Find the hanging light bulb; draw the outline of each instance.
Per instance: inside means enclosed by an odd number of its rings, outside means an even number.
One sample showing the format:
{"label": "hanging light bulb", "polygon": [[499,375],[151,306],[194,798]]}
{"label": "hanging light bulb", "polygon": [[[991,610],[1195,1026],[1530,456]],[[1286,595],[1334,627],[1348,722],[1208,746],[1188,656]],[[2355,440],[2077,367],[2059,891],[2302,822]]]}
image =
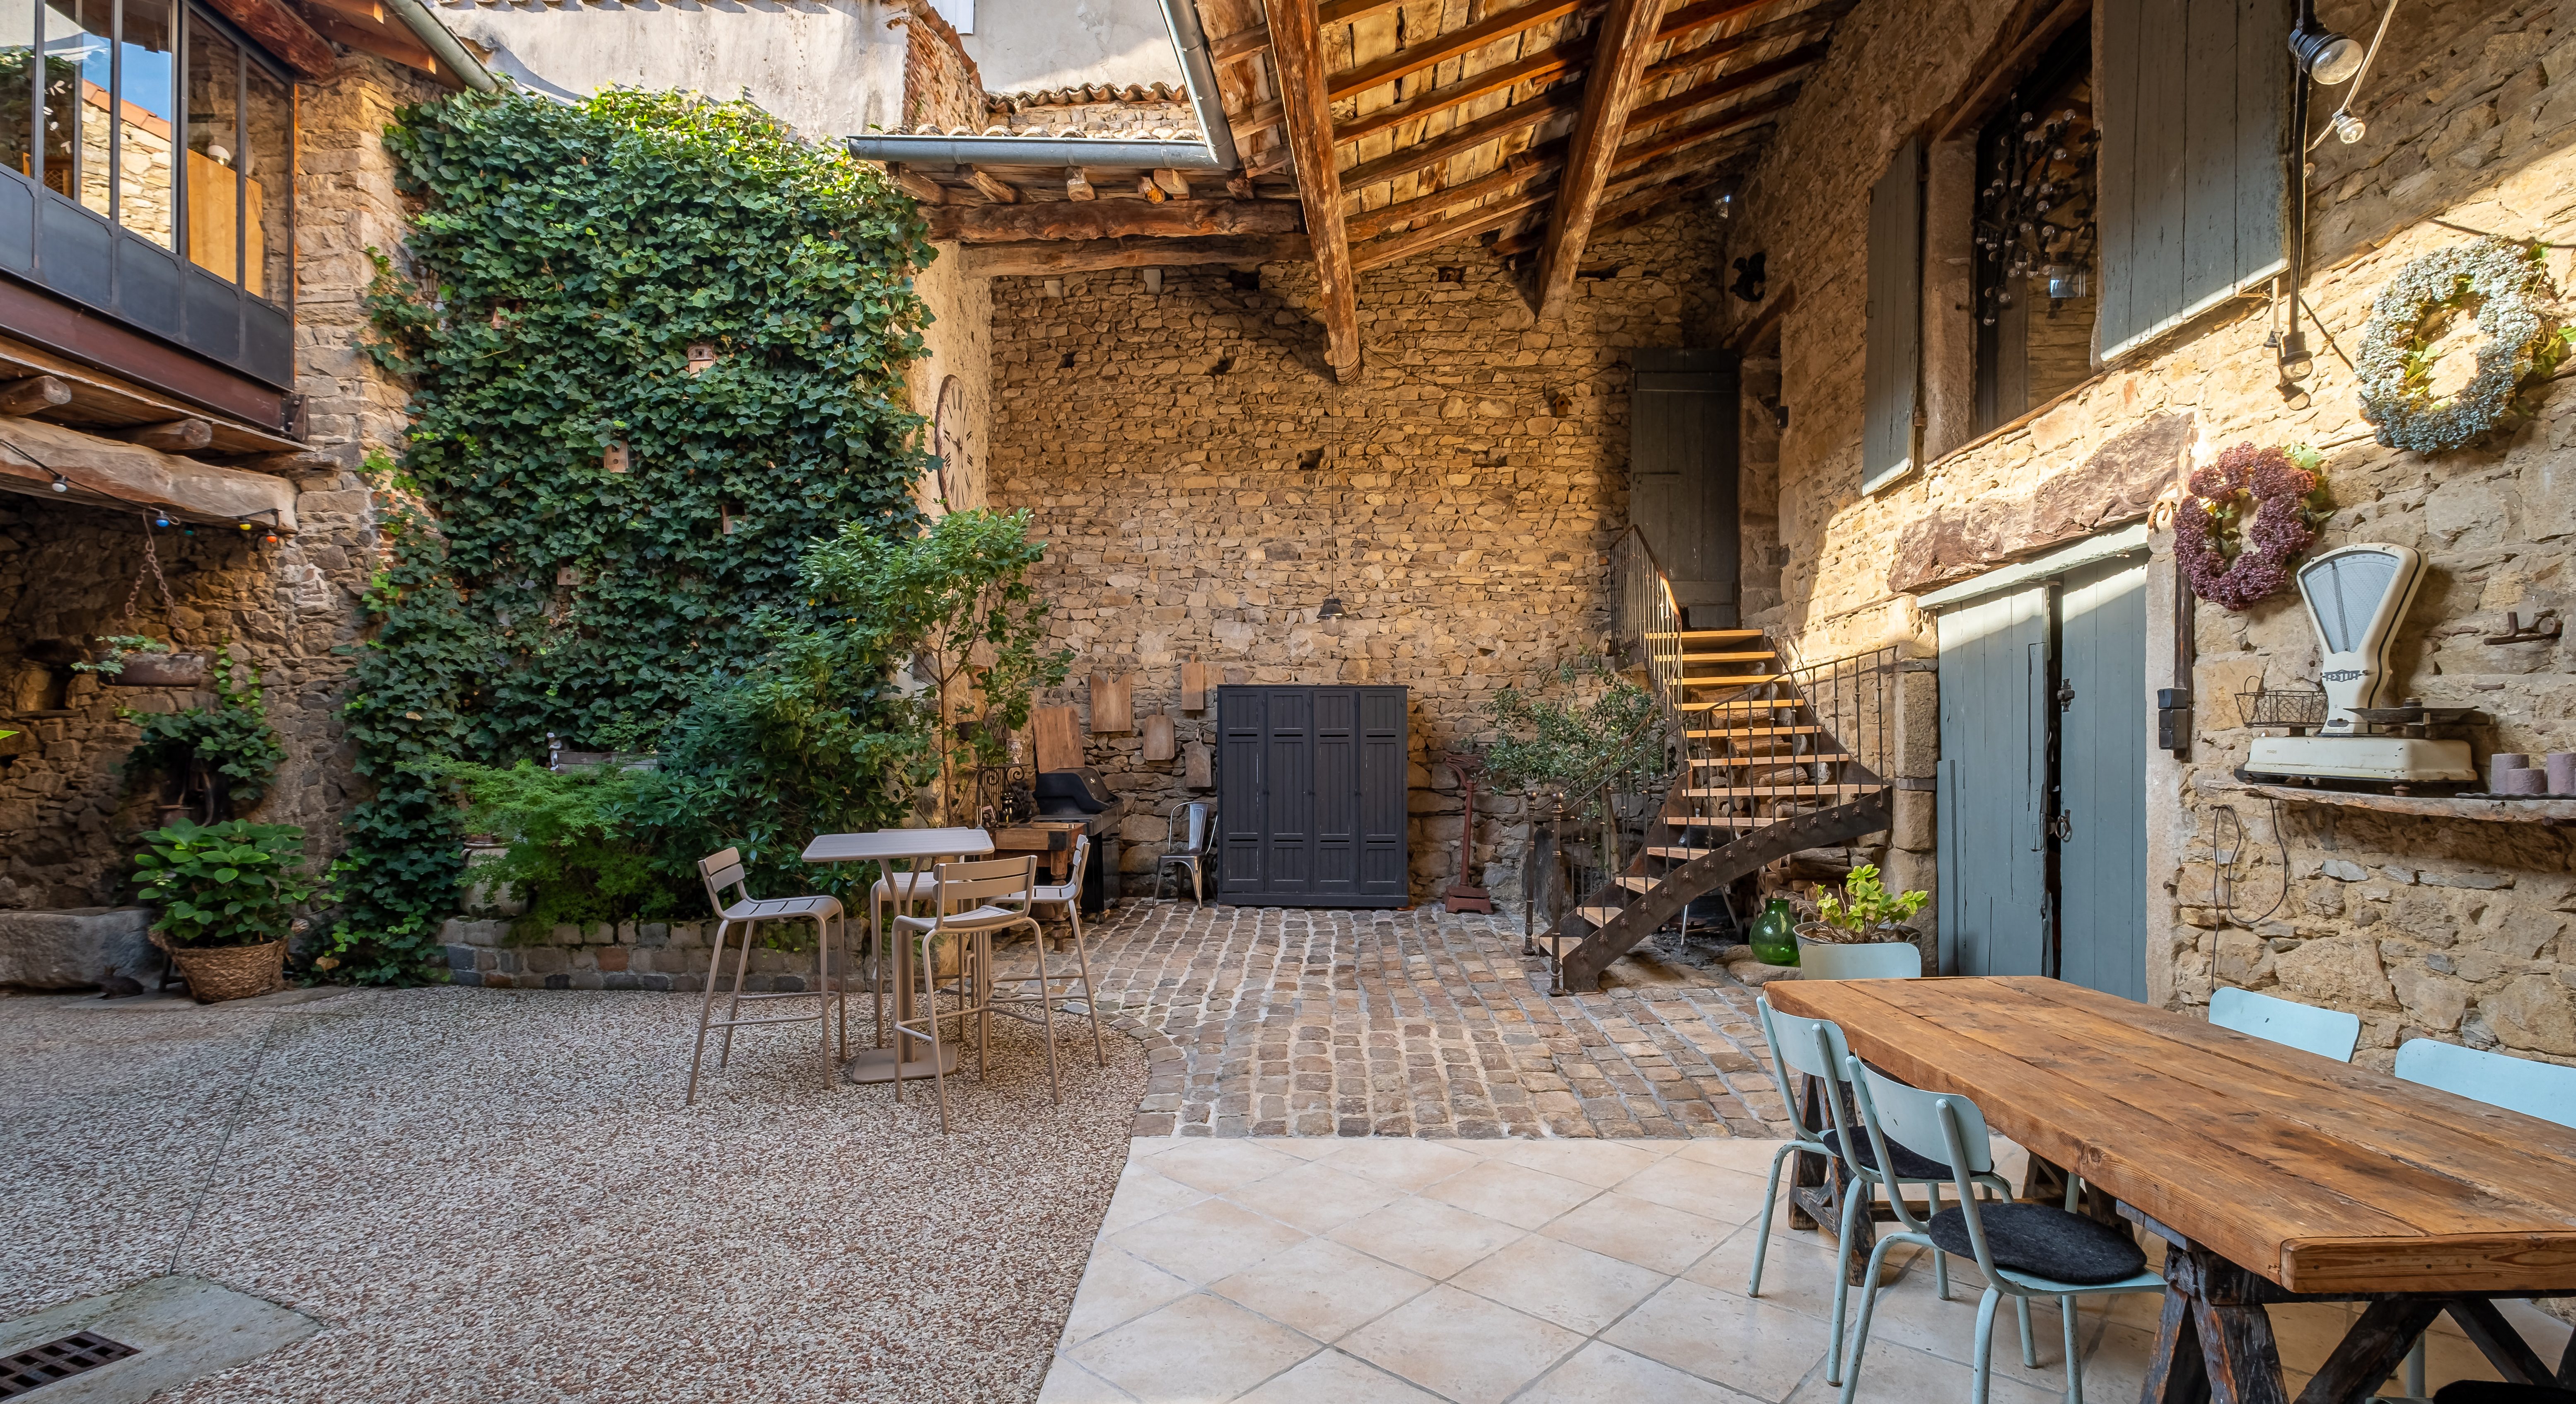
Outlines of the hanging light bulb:
{"label": "hanging light bulb", "polygon": [[2331,121],[2334,132],[2343,144],[2354,144],[2363,139],[2368,132],[2364,121],[2347,110],[2340,110],[2333,114]]}
{"label": "hanging light bulb", "polygon": [[70,485],[67,479],[58,472],[53,472],[50,487],[53,492],[60,494],[67,494],[70,490]]}
{"label": "hanging light bulb", "polygon": [[2336,86],[2354,79],[2365,63],[2366,51],[2363,45],[2347,36],[2324,28],[2317,19],[2312,0],[2301,0],[2296,23],[2288,38],[2288,45],[2302,71],[2322,86]]}
{"label": "hanging light bulb", "polygon": [[1317,612],[1318,620],[1343,618],[1345,612],[1343,603],[1338,597],[1328,596],[1322,602]]}

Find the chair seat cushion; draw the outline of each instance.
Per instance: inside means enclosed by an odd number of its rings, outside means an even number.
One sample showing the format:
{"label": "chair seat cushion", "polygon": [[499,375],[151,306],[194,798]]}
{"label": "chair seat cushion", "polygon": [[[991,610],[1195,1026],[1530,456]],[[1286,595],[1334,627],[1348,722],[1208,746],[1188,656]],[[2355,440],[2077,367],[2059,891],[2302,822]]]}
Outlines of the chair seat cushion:
{"label": "chair seat cushion", "polygon": [[[1997,1266],[2071,1285],[2094,1285],[2121,1281],[2145,1271],[2146,1255],[2130,1236],[2118,1229],[2050,1205],[2027,1203],[1982,1203],[1978,1206],[1991,1258]],[[1929,1223],[1930,1236],[1943,1250],[1962,1255],[1974,1255],[1962,1210],[1953,1207],[1934,1216]]]}
{"label": "chair seat cushion", "polygon": [[[1897,1178],[1947,1182],[1953,1177],[1947,1166],[1916,1153],[1900,1144],[1890,1142],[1890,1148],[1895,1164],[1893,1173]],[[1852,1136],[1852,1145],[1845,1152],[1846,1158],[1873,1170],[1878,1168],[1874,1146],[1866,1132]],[[1839,1147],[1842,1143],[1840,1133],[1827,1129],[1822,1138]]]}

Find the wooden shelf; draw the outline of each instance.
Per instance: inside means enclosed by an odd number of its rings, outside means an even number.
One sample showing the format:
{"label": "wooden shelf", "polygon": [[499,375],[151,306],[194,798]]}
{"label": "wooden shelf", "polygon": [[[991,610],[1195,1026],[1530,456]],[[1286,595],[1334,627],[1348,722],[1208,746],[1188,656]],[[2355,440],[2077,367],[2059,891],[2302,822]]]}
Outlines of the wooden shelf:
{"label": "wooden shelf", "polygon": [[2466,819],[2493,822],[2576,825],[2576,797],[2501,799],[2477,797],[2403,796],[2234,780],[2231,787],[2288,802],[2330,805],[2420,817]]}

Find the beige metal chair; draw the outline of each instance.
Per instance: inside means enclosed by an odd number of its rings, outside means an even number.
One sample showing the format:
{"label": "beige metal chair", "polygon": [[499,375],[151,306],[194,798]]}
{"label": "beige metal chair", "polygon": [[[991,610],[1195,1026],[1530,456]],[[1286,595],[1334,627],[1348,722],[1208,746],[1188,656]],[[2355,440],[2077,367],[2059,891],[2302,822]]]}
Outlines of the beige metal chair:
{"label": "beige metal chair", "polygon": [[[895,1097],[899,1104],[902,1098],[905,1035],[927,1041],[944,1134],[951,1128],[944,1082],[944,1052],[938,1030],[942,1019],[957,1019],[959,1043],[965,1042],[969,1019],[975,1021],[979,1081],[984,1076],[988,1057],[993,978],[990,945],[991,934],[1024,925],[1037,935],[1040,927],[1030,910],[1035,887],[1035,856],[936,864],[929,899],[933,915],[896,915],[892,924],[896,940],[911,942],[919,971],[920,1001],[912,1019],[895,1018]],[[937,1003],[939,946],[952,937],[957,941],[956,984],[950,1008],[943,1012]],[[1046,1025],[1047,1053],[1051,1088],[1057,1079],[1051,1016]]]}
{"label": "beige metal chair", "polygon": [[1082,939],[1079,915],[1079,907],[1091,842],[1089,834],[1078,834],[1071,855],[1068,879],[1061,884],[1040,884],[1033,890],[1032,901],[1035,907],[1062,907],[1072,929],[1072,939],[1078,948]]}
{"label": "beige metal chair", "polygon": [[1038,985],[1037,995],[1013,995],[997,1003],[1037,1003],[1044,1006],[1052,1045],[1051,1022],[1053,1000],[1073,994],[1071,983],[1062,992],[1055,989],[1053,981],[1077,982],[1091,1026],[1096,1058],[1105,1068],[1105,1055],[1100,1034],[1094,992],[1081,932],[1079,910],[1083,878],[1090,847],[1090,837],[1086,834],[1077,836],[1067,882],[1031,888],[1031,907],[1062,906],[1073,927],[1072,943],[1079,967],[1075,973],[1050,972],[1045,962],[1050,943],[1042,938],[1033,940],[1036,975],[1003,977],[1002,983],[1015,986]]}
{"label": "beige metal chair", "polygon": [[[839,1085],[830,1021],[836,1001],[840,1006],[840,1058],[847,1058],[847,966],[835,958],[847,930],[841,902],[827,895],[763,899],[750,897],[738,848],[728,848],[699,861],[697,866],[719,925],[710,961],[685,1104],[693,1104],[709,1028],[721,1027],[719,1069],[727,1064],[733,1030],[738,1026],[800,1023],[810,1019],[821,1023],[821,1050],[827,1089]],[[743,1003],[804,997],[805,991],[746,994],[744,988],[752,940],[761,922],[811,920],[817,929],[817,1008],[814,1014],[745,1019],[741,1017]],[[742,931],[727,1019],[713,1021],[712,1008],[729,939],[737,926]],[[836,987],[833,975],[837,967],[843,974]]]}
{"label": "beige metal chair", "polygon": [[1174,867],[1185,868],[1192,881],[1194,898],[1199,906],[1204,906],[1204,871],[1206,859],[1211,856],[1216,830],[1216,806],[1206,802],[1191,802],[1175,807],[1168,816],[1165,852],[1157,857],[1155,897],[1161,898],[1165,870]]}

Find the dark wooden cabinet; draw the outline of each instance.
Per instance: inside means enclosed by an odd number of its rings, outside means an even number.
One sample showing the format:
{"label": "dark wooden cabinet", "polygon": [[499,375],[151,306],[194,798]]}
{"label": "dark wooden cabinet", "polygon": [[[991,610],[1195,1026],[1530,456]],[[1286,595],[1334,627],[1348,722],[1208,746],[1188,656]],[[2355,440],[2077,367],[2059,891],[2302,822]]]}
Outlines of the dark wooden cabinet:
{"label": "dark wooden cabinet", "polygon": [[1223,686],[1218,691],[1219,901],[1258,906],[1399,907],[1408,903],[1408,694],[1404,687],[1297,687]]}

